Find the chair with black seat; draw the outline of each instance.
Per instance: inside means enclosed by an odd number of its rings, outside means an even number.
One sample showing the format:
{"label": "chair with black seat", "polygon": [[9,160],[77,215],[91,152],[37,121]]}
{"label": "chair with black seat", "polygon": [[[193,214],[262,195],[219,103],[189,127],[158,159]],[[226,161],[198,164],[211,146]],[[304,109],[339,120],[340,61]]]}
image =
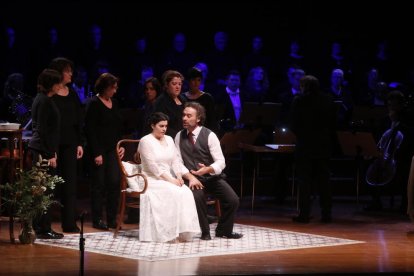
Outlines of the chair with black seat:
{"label": "chair with black seat", "polygon": [[146,176],[141,174],[139,154],[137,154],[137,150],[140,140],[130,139],[123,139],[118,142],[116,148],[117,152],[121,147],[125,148],[125,153],[122,159],[117,155],[117,158],[120,169],[120,191],[121,189],[119,208],[117,216],[117,225],[114,234],[114,239],[122,227],[126,208],[131,208],[139,210],[140,206],[140,195],[146,191],[148,184]]}

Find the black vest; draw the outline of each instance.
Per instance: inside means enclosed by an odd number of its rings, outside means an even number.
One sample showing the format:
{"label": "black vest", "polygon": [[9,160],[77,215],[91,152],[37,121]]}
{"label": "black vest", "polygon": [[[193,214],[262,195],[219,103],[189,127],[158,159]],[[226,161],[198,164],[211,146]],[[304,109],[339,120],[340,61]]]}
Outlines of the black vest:
{"label": "black vest", "polygon": [[[202,163],[207,166],[208,166],[214,162],[209,150],[208,143],[208,137],[211,132],[208,128],[202,127],[194,146],[189,140],[187,134],[187,130],[185,129],[180,132],[180,149],[183,162],[186,168],[190,170],[198,170],[198,163]],[[203,178],[202,176],[198,178]]]}

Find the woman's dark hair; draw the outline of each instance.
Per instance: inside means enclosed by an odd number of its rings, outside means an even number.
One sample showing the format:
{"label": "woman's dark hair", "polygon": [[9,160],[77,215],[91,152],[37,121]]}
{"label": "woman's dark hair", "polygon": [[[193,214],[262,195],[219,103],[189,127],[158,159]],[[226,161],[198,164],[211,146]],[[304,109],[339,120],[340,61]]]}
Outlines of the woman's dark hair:
{"label": "woman's dark hair", "polygon": [[44,69],[40,74],[38,77],[37,84],[37,92],[46,94],[53,89],[53,85],[61,83],[62,79],[62,74],[58,71],[51,69]]}
{"label": "woman's dark hair", "polygon": [[95,91],[94,91],[96,94],[101,93],[101,94],[108,88],[118,83],[119,82],[119,78],[109,73],[102,73],[98,78],[95,83],[95,88],[94,86]]}
{"label": "woman's dark hair", "polygon": [[300,79],[300,84],[301,90],[303,94],[316,94],[320,93],[320,89],[319,80],[314,76],[310,75],[306,75]]}
{"label": "woman's dark hair", "polygon": [[406,104],[405,96],[404,95],[401,91],[397,90],[392,90],[387,96],[387,106],[389,111],[394,111],[397,116],[397,119],[401,117],[404,111]]}
{"label": "woman's dark hair", "polygon": [[392,90],[392,91],[388,93],[387,98],[388,101],[395,101],[402,105],[405,103],[405,97],[403,93],[401,91],[397,90]]}
{"label": "woman's dark hair", "polygon": [[153,86],[157,93],[157,97],[160,93],[161,91],[161,84],[159,80],[155,77],[150,77],[146,79],[144,83],[144,90],[145,88],[147,83],[152,83]]}
{"label": "woman's dark hair", "polygon": [[153,112],[149,117],[147,123],[149,126],[154,125],[155,125],[161,121],[169,121],[169,116],[161,112]]}
{"label": "woman's dark hair", "polygon": [[61,73],[68,68],[70,68],[73,72],[74,68],[74,63],[70,60],[64,57],[58,57],[54,59],[53,59],[49,65],[48,67],[49,69],[53,69]]}
{"label": "woman's dark hair", "polygon": [[199,125],[204,125],[204,124],[206,117],[205,109],[200,103],[193,101],[189,102],[186,102],[184,106],[184,108],[190,107],[191,108],[195,109],[197,114],[196,115],[199,120],[200,120]]}
{"label": "woman's dark hair", "polygon": [[191,67],[193,68],[190,68],[187,74],[187,78],[190,80],[192,79],[199,78],[203,79],[203,75],[201,70],[195,67]]}

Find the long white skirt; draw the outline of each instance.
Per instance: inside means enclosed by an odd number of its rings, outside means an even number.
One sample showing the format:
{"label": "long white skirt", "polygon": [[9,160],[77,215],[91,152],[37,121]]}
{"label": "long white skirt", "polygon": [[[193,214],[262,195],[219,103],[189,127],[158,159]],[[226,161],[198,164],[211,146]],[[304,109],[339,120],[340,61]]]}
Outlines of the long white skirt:
{"label": "long white skirt", "polygon": [[199,224],[195,202],[192,191],[185,184],[181,187],[165,181],[148,178],[148,187],[145,193],[140,196],[140,213],[139,236],[140,241],[167,242],[179,238],[185,240],[191,240],[194,235],[201,232]]}

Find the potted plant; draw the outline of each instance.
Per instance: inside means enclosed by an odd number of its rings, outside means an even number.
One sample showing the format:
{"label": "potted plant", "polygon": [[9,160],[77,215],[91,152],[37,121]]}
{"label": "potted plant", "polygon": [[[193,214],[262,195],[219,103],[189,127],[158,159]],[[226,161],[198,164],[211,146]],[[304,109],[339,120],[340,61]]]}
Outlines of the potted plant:
{"label": "potted plant", "polygon": [[4,198],[5,202],[9,204],[9,210],[14,215],[20,219],[22,226],[22,230],[19,236],[20,243],[33,243],[36,238],[32,227],[32,223],[34,219],[46,212],[51,205],[59,202],[53,199],[53,191],[58,183],[63,183],[64,181],[61,177],[49,174],[48,169],[48,160],[40,158],[40,161],[33,165],[30,170],[19,170],[16,174],[16,181],[13,183],[7,183],[1,187],[5,192]]}

